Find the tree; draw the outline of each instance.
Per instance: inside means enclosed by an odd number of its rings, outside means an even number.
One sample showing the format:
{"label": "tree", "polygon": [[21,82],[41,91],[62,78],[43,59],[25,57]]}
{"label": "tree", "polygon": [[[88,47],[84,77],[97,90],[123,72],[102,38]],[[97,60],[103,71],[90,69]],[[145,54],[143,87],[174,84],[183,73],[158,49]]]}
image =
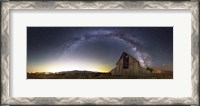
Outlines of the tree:
{"label": "tree", "polygon": [[149,70],[152,74],[153,70],[153,69],[149,67],[147,67],[146,70]]}

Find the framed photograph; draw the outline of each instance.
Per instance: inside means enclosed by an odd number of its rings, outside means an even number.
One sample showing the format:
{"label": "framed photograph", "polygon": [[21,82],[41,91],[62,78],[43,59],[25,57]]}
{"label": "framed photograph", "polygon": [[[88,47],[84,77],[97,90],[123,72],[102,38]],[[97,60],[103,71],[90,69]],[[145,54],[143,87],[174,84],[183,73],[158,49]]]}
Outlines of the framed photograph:
{"label": "framed photograph", "polygon": [[2,105],[80,105],[84,104],[105,105],[171,105],[175,104],[188,105],[199,105],[199,93],[198,89],[199,83],[199,50],[198,46],[199,40],[199,1],[101,1],[50,1],[46,2],[38,1],[2,1],[2,7],[1,42],[2,46],[1,51],[1,91],[2,95],[1,97]]}

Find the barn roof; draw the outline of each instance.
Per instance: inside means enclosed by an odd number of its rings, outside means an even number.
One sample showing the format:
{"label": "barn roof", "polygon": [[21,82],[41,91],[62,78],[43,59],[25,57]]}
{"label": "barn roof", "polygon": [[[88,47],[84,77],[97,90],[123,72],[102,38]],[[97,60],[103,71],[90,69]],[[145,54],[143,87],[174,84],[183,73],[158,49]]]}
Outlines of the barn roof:
{"label": "barn roof", "polygon": [[116,63],[116,64],[120,61],[123,56],[123,55],[127,55],[137,61],[140,66],[140,63],[136,60],[137,59],[125,52],[123,52],[120,57],[119,59]]}

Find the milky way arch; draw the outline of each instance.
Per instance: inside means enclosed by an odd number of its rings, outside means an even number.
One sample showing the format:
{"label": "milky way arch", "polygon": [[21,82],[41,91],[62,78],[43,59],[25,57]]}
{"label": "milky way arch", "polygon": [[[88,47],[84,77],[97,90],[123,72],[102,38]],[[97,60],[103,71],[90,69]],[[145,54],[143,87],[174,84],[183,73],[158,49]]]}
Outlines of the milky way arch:
{"label": "milky way arch", "polygon": [[82,34],[78,36],[73,36],[77,38],[69,43],[65,44],[65,49],[66,47],[68,48],[64,50],[63,55],[63,56],[79,47],[80,46],[86,41],[87,41],[93,38],[97,38],[108,37],[112,37],[122,41],[124,43],[129,47],[132,52],[131,55],[135,55],[141,66],[146,67],[151,65],[151,59],[149,55],[145,51],[141,41],[140,41],[132,34],[116,31],[91,31]]}

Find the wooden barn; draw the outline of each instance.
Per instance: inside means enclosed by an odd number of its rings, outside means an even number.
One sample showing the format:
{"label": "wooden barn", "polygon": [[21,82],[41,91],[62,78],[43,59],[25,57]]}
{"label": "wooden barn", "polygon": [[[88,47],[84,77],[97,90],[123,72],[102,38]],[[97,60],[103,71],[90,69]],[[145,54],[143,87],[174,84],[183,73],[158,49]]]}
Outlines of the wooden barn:
{"label": "wooden barn", "polygon": [[138,61],[133,57],[127,53],[125,52],[123,52],[116,64],[116,67],[110,71],[111,73],[111,75],[120,75],[133,76],[137,76],[142,74],[143,75],[150,74],[150,72],[141,67]]}

